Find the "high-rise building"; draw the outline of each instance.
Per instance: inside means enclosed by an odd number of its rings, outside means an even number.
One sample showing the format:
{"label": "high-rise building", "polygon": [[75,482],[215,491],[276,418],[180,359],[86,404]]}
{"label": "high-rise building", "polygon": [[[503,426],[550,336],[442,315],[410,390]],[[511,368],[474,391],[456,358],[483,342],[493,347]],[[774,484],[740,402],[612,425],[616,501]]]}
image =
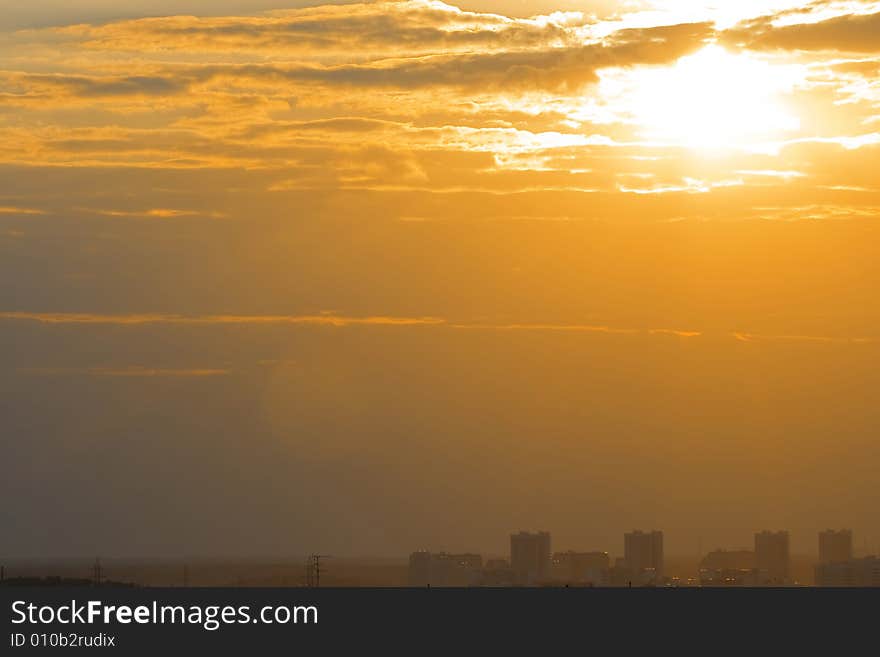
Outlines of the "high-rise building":
{"label": "high-rise building", "polygon": [[770,532],[766,530],[755,534],[754,538],[755,544],[755,565],[758,570],[761,584],[784,585],[789,582],[790,564],[789,539],[789,533],[785,531]]}
{"label": "high-rise building", "polygon": [[663,576],[664,565],[663,532],[659,531],[644,532],[636,530],[632,532],[624,534],[624,562],[632,574],[637,579],[644,579],[647,574],[653,574],[653,580],[660,580]]}
{"label": "high-rise building", "polygon": [[548,580],[550,575],[551,553],[551,541],[549,533],[543,531],[535,533],[522,531],[510,536],[510,564],[516,576],[517,583],[521,585],[529,585]]}
{"label": "high-rise building", "polygon": [[816,585],[824,587],[880,587],[880,559],[874,556],[863,558],[829,562],[818,564],[815,573]]}
{"label": "high-rise building", "polygon": [[819,533],[818,537],[819,545],[819,563],[822,564],[850,561],[853,557],[853,553],[852,530],[843,529],[838,531],[829,529]]}

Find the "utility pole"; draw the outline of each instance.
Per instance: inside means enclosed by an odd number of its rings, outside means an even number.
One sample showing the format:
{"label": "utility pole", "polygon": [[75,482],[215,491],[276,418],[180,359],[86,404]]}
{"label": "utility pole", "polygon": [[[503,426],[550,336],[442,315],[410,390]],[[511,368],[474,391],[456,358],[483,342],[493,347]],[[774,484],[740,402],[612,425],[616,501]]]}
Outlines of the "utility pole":
{"label": "utility pole", "polygon": [[97,586],[101,584],[103,579],[103,574],[101,562],[100,557],[96,557],[93,567],[93,584]]}
{"label": "utility pole", "polygon": [[188,565],[184,563],[183,570],[183,587],[187,589],[189,581],[188,572]]}

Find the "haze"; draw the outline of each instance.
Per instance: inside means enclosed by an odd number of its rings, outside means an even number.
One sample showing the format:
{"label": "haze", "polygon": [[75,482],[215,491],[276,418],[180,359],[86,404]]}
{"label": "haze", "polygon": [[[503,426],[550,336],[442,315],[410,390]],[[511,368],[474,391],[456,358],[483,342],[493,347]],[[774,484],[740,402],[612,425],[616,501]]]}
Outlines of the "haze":
{"label": "haze", "polygon": [[547,528],[560,548],[619,551],[622,532],[638,527],[663,529],[668,555],[748,545],[757,529],[789,529],[794,550],[813,550],[817,529],[847,527],[876,550],[880,412],[880,227],[880,2],[468,2],[459,7],[426,1],[323,5],[257,1],[199,2],[69,3],[45,1],[0,7],[0,414],[3,553],[13,556],[405,555],[416,549],[504,552],[511,531]]}

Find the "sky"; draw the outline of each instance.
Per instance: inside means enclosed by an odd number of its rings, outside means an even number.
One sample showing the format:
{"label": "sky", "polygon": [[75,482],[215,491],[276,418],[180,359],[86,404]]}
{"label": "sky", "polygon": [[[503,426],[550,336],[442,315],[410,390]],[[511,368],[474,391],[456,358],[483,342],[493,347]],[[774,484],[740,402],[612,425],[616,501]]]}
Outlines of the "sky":
{"label": "sky", "polygon": [[455,5],[425,0],[322,4],[264,0],[0,1],[0,437],[4,454],[0,516],[5,556],[403,555],[420,548],[504,553],[512,530],[549,529],[556,547],[621,553],[623,530],[664,529],[669,554],[749,546],[755,530],[789,528],[795,550],[815,552],[817,530],[851,526],[858,550],[880,551],[876,509],[880,414],[880,227],[880,3],[853,0],[802,2],[476,0]]}

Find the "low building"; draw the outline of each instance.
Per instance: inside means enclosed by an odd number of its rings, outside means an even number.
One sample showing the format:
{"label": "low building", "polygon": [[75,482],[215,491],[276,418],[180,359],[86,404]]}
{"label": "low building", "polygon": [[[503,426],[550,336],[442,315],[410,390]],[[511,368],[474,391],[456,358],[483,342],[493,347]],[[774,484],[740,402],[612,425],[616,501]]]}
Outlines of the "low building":
{"label": "low building", "polygon": [[482,570],[479,585],[485,587],[509,587],[516,586],[517,582],[516,574],[508,561],[504,559],[488,559]]}
{"label": "low building", "polygon": [[847,561],[823,563],[816,566],[815,575],[816,586],[825,587],[880,587],[880,557],[870,556],[859,559],[851,559]]}
{"label": "low building", "polygon": [[759,571],[754,568],[701,568],[699,572],[699,585],[705,587],[755,587],[760,585]]}
{"label": "low building", "polygon": [[632,568],[626,558],[616,558],[614,565],[606,571],[602,584],[602,586],[614,587],[643,587],[666,586],[666,579],[653,568],[640,568],[636,570]]}
{"label": "low building", "polygon": [[610,558],[607,552],[586,552],[566,551],[553,554],[551,572],[553,580],[557,582],[577,584],[588,584],[596,586],[602,585],[606,576],[606,572],[610,567]]}
{"label": "low building", "polygon": [[440,587],[463,587],[472,586],[479,583],[482,573],[483,562],[480,554],[453,554],[444,552],[434,553],[423,551],[418,551],[411,554],[409,566],[409,585],[415,587],[435,586]]}
{"label": "low building", "polygon": [[704,556],[700,563],[700,570],[750,570],[756,567],[755,553],[751,550],[743,549],[726,550],[724,549],[717,549],[710,552]]}

